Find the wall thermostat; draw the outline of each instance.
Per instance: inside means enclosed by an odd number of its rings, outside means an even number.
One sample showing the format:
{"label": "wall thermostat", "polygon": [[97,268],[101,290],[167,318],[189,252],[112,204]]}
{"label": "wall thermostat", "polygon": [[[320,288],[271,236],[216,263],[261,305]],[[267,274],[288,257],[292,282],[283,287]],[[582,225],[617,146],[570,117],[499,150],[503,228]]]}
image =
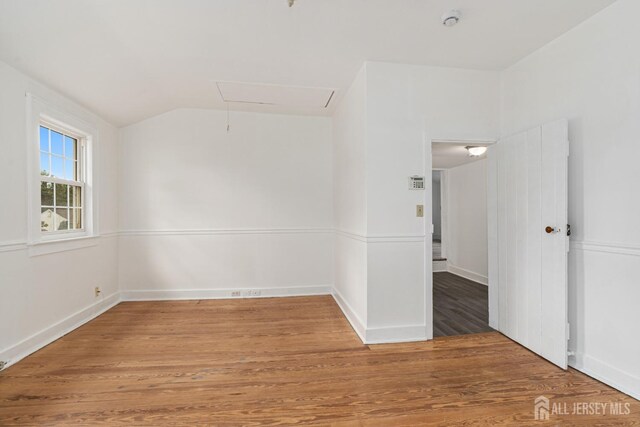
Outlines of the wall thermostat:
{"label": "wall thermostat", "polygon": [[412,190],[424,190],[425,188],[425,177],[421,176],[414,175],[414,176],[409,177],[409,189]]}

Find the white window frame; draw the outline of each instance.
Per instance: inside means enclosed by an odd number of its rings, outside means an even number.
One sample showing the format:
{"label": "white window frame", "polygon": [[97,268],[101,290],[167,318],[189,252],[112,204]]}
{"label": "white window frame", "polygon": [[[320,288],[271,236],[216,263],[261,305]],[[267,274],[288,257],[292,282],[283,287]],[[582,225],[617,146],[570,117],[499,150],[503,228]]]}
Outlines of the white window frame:
{"label": "white window frame", "polygon": [[[79,241],[97,237],[97,206],[94,188],[94,168],[93,155],[98,133],[95,125],[73,113],[50,103],[28,92],[27,97],[27,129],[28,165],[27,169],[28,177],[28,245],[38,248],[31,254],[36,255],[81,247],[87,244]],[[41,231],[41,191],[39,130],[41,125],[70,135],[77,138],[82,147],[79,151],[79,163],[81,167],[80,171],[83,183],[82,198],[82,211],[83,219],[82,230]],[[57,180],[61,183],[68,183],[64,180]],[[43,245],[50,248],[42,250]]]}

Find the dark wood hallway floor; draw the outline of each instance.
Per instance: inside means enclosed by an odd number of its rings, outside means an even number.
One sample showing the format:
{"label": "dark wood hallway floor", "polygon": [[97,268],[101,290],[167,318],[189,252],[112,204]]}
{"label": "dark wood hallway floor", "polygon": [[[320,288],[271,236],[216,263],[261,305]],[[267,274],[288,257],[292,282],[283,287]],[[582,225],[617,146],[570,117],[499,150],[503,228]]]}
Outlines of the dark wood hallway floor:
{"label": "dark wood hallway floor", "polygon": [[433,291],[434,303],[433,307],[434,327],[434,337],[450,336],[485,332],[494,331],[488,324],[488,287],[448,272],[433,273]]}

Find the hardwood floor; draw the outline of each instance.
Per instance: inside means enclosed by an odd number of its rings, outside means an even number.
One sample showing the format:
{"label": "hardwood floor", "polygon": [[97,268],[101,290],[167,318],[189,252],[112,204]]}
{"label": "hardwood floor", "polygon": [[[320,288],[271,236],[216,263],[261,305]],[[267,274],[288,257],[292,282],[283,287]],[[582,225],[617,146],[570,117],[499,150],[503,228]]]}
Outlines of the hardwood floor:
{"label": "hardwood floor", "polygon": [[450,336],[485,332],[494,331],[488,324],[488,288],[483,285],[447,272],[433,273],[433,291],[434,303],[433,307],[434,327],[434,337]]}
{"label": "hardwood floor", "polygon": [[[296,298],[122,303],[91,322],[0,373],[0,425],[280,425],[303,424],[358,426],[447,425],[640,425],[640,403],[574,370],[563,371],[495,332],[437,339],[429,342],[363,346],[330,296]],[[629,416],[575,415],[552,415],[549,422],[533,421],[534,399],[543,394],[554,403],[599,402],[629,403]]]}

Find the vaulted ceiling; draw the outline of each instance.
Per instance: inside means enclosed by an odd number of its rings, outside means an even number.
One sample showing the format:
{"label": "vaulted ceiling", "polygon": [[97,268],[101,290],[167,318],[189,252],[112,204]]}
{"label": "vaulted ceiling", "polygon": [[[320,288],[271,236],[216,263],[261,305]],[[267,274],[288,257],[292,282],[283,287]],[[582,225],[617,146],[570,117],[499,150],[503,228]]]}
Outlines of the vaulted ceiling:
{"label": "vaulted ceiling", "polygon": [[[328,107],[231,104],[231,109],[301,114],[330,115],[364,61],[371,60],[483,69],[503,69],[544,45],[613,2],[615,0],[297,0],[291,9],[284,0],[0,0],[0,59],[79,102],[116,125],[126,125],[169,110],[185,107],[226,108],[215,83],[224,81],[326,88],[337,90]],[[451,28],[444,27],[440,21],[442,14],[453,8],[459,9],[463,15],[460,24]]]}

